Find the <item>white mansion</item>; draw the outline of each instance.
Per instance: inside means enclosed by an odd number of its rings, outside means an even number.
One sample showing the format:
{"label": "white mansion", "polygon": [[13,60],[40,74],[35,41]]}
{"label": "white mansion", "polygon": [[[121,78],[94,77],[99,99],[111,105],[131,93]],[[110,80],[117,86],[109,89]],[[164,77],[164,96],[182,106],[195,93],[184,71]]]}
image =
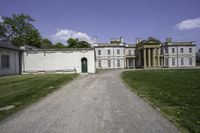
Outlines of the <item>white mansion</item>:
{"label": "white mansion", "polygon": [[96,62],[96,67],[100,69],[123,68],[158,68],[162,67],[167,68],[172,68],[191,67],[195,67],[196,65],[196,58],[195,54],[196,54],[195,44],[192,42],[173,42],[171,38],[166,38],[166,42],[162,43],[154,38],[151,37],[146,40],[142,40],[138,38],[136,40],[136,44],[128,44],[124,43],[123,38],[123,37],[120,38],[112,39],[111,38],[110,43],[95,43],[94,50],[95,48]]}
{"label": "white mansion", "polygon": [[0,41],[0,75],[8,75],[26,73],[63,73],[67,72],[84,73],[95,73],[96,69],[101,69],[130,68],[128,69],[137,68],[183,68],[196,67],[196,53],[195,44],[192,42],[173,42],[171,38],[167,38],[166,42],[162,43],[158,40],[151,37],[146,40],[136,39],[136,44],[125,44],[123,37],[119,37],[121,38],[111,39],[109,43],[99,43],[95,42],[92,48],[76,49],[40,49],[29,46],[25,46],[20,49],[9,43],[8,42]]}

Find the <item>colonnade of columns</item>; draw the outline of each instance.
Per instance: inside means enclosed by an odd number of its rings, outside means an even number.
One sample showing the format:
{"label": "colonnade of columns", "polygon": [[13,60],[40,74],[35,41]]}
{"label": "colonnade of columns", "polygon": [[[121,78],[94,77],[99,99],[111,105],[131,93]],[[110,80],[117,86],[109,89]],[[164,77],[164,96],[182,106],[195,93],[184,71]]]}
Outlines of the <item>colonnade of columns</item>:
{"label": "colonnade of columns", "polygon": [[[160,49],[158,48],[144,48],[143,51],[143,63],[144,67],[159,67],[160,65]],[[157,59],[156,57],[157,54]]]}

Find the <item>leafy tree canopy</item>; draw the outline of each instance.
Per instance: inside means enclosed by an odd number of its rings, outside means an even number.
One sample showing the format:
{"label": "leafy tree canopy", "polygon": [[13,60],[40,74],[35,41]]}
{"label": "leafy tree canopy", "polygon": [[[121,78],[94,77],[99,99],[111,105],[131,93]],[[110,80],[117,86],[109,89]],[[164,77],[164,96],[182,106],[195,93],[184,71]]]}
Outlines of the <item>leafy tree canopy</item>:
{"label": "leafy tree canopy", "polygon": [[67,40],[68,46],[68,48],[76,48],[78,43],[78,39],[71,38]]}
{"label": "leafy tree canopy", "polygon": [[67,40],[68,46],[68,48],[87,48],[91,47],[89,43],[86,41],[80,41],[77,39],[71,38]]}
{"label": "leafy tree canopy", "polygon": [[50,40],[45,38],[46,39],[43,39],[40,45],[40,48],[44,48],[44,49],[48,48],[52,48],[53,45],[51,41]]}
{"label": "leafy tree canopy", "polygon": [[52,48],[58,48],[58,49],[62,48],[66,48],[67,47],[60,42],[57,43],[52,46]]}
{"label": "leafy tree canopy", "polygon": [[17,46],[30,45],[38,47],[40,46],[41,40],[42,38],[39,32],[31,23],[35,21],[30,17],[32,16],[22,14],[16,15],[14,14],[10,17],[4,16],[2,17],[3,21],[1,22],[0,23],[0,39],[3,40],[9,41],[13,44]]}
{"label": "leafy tree canopy", "polygon": [[91,47],[89,43],[85,41],[79,41],[77,47],[80,48],[90,48]]}

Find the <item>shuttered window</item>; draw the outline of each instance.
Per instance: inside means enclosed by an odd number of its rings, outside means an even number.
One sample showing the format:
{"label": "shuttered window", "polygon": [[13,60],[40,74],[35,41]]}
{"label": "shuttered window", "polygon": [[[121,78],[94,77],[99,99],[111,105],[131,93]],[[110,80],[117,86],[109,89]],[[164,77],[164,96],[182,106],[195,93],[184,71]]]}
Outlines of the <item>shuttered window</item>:
{"label": "shuttered window", "polygon": [[1,55],[1,64],[2,68],[9,68],[10,64],[9,57],[9,55]]}
{"label": "shuttered window", "polygon": [[192,65],[192,58],[189,58],[189,65]]}
{"label": "shuttered window", "polygon": [[181,58],[181,65],[184,65],[184,58]]}
{"label": "shuttered window", "polygon": [[175,60],[176,59],[172,58],[172,63],[173,67],[175,64]]}
{"label": "shuttered window", "polygon": [[108,67],[111,67],[111,62],[112,61],[108,60]]}
{"label": "shuttered window", "polygon": [[117,67],[120,67],[120,60],[117,60]]}
{"label": "shuttered window", "polygon": [[98,60],[98,66],[101,67],[101,60]]}
{"label": "shuttered window", "polygon": [[110,49],[108,49],[107,53],[108,51],[108,55],[110,55]]}

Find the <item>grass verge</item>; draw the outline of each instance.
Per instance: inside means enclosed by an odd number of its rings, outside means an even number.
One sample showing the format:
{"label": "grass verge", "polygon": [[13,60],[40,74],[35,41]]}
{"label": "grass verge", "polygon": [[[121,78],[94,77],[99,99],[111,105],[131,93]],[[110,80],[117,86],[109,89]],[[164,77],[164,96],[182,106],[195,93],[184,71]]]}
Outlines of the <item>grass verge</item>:
{"label": "grass verge", "polygon": [[54,90],[60,87],[64,84],[74,79],[78,75],[74,74],[40,74],[36,75],[20,75],[10,76],[0,77],[0,108],[3,107],[10,105],[14,105],[16,107],[12,109],[5,111],[0,111],[0,120],[4,119],[4,118],[13,113],[24,108],[25,107],[45,96],[50,93]]}
{"label": "grass verge", "polygon": [[148,100],[155,106],[159,108],[161,112],[165,114],[171,120],[177,125],[182,128],[182,131],[188,131],[192,133],[200,133],[200,69],[194,70],[151,70],[131,71],[127,71],[122,73],[122,78],[131,88],[134,91],[141,97]]}

